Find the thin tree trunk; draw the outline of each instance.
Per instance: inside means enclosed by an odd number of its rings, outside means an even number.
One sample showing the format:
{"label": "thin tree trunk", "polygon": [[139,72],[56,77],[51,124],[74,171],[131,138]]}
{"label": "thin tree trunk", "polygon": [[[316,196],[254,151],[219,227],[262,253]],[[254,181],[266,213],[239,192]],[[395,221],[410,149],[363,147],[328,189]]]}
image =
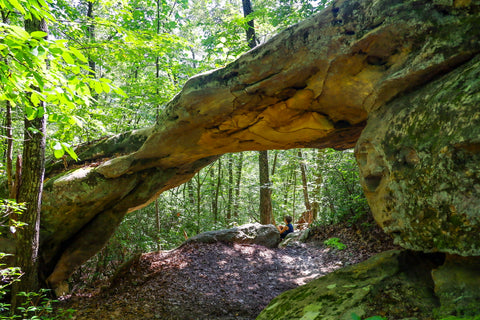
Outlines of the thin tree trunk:
{"label": "thin tree trunk", "polygon": [[[272,214],[271,193],[269,176],[268,161],[268,151],[260,151],[259,154],[260,197],[260,224],[270,224],[272,221]],[[257,43],[253,19],[247,22],[246,34],[247,40],[249,47],[253,49]],[[243,9],[244,17],[246,17],[252,13],[253,13],[252,5],[250,0],[242,0]]]}
{"label": "thin tree trunk", "polygon": [[[254,48],[255,47],[257,43],[255,30],[254,25],[254,21],[252,18],[251,20],[247,22],[246,35],[248,44],[250,48]],[[244,17],[246,17],[250,14],[253,13],[252,5],[250,0],[242,0],[243,9]]]}
{"label": "thin tree trunk", "polygon": [[[86,30],[87,34],[87,36],[90,42],[94,42],[95,40],[95,31],[94,16],[93,11],[94,13],[94,7],[95,1],[89,1],[91,0],[87,1],[87,11],[88,25]],[[96,75],[96,64],[95,62],[89,54],[88,60],[88,64],[90,69],[90,75],[93,77],[97,76]]]}
{"label": "thin tree trunk", "polygon": [[[6,110],[5,125],[6,148],[5,159],[6,164],[7,184],[8,191],[10,199],[15,199],[17,193],[14,191],[13,172],[13,130],[12,111],[12,107],[11,102],[7,100],[5,103]],[[9,23],[9,18],[10,11],[2,10],[1,13],[2,17],[2,21],[5,25]],[[8,64],[8,59],[4,58],[5,64]]]}
{"label": "thin tree trunk", "polygon": [[[160,77],[160,57],[156,56],[155,60],[156,76],[157,83],[156,84],[156,96],[159,96],[159,85],[158,80]],[[156,16],[156,34],[158,35],[160,32],[160,25],[161,27],[160,20],[160,4],[161,4],[160,0],[156,0],[156,11],[157,9]],[[160,115],[160,104],[157,104],[156,109],[156,123],[158,124],[159,119]]]}
{"label": "thin tree trunk", "polygon": [[235,194],[233,211],[234,217],[238,217],[239,213],[240,197],[241,189],[242,167],[243,169],[243,151],[239,156],[238,162],[236,168],[237,173],[236,177],[235,190]]}
{"label": "thin tree trunk", "polygon": [[160,236],[161,228],[160,217],[159,202],[158,204],[159,200],[158,197],[155,201],[155,209],[156,227],[156,245],[157,251],[161,250],[160,241]]}
{"label": "thin tree trunk", "polygon": [[293,195],[292,212],[292,216],[294,222],[295,220],[295,215],[296,197],[296,190],[297,178],[297,174],[296,170],[294,170],[293,183]]}
{"label": "thin tree trunk", "polygon": [[13,140],[12,125],[13,127],[12,120],[12,107],[10,101],[6,101],[6,117],[5,121],[6,137],[7,142],[6,155],[6,163],[7,185],[10,198],[14,195],[13,186]]}
{"label": "thin tree trunk", "polygon": [[274,157],[272,166],[271,171],[271,176],[274,176],[276,170],[276,166],[278,157],[278,152],[280,151],[276,150],[274,152]]}
{"label": "thin tree trunk", "polygon": [[[218,222],[218,200],[220,191],[221,181],[221,160],[220,158],[217,162],[218,166],[217,177],[217,182],[215,187],[214,196],[212,200],[212,210],[214,217],[214,224],[216,225]],[[214,171],[212,170],[211,172],[213,177],[214,175]]]}
{"label": "thin tree trunk", "polygon": [[309,224],[313,222],[311,208],[311,206],[308,193],[308,186],[306,174],[306,164],[305,164],[301,150],[298,150],[298,151],[297,155],[300,162],[300,166],[302,182],[302,187],[304,198],[304,202],[306,210],[303,219]]}
{"label": "thin tree trunk", "polygon": [[317,220],[320,207],[321,190],[323,179],[322,173],[323,157],[323,149],[317,149],[316,164],[317,170],[315,182],[314,193],[313,191],[314,197],[314,198],[312,202],[312,212],[313,220]]}
{"label": "thin tree trunk", "polygon": [[201,205],[201,183],[199,173],[197,173],[196,177],[197,177],[196,196],[196,205],[197,203],[196,210],[196,216],[197,220],[196,227],[196,234],[199,234],[201,229],[200,226]]}
{"label": "thin tree trunk", "polygon": [[269,176],[268,161],[268,151],[259,151],[259,160],[260,182],[260,224],[270,224],[271,222],[272,211],[271,196],[271,192]]}
{"label": "thin tree trunk", "polygon": [[187,186],[188,200],[190,204],[191,207],[195,206],[195,191],[193,183],[194,179],[193,179],[188,182],[187,181]]}
{"label": "thin tree trunk", "polygon": [[229,223],[232,217],[233,199],[233,184],[234,180],[233,169],[233,155],[229,153],[228,158],[227,170],[228,172],[228,194],[226,218],[228,224]]}

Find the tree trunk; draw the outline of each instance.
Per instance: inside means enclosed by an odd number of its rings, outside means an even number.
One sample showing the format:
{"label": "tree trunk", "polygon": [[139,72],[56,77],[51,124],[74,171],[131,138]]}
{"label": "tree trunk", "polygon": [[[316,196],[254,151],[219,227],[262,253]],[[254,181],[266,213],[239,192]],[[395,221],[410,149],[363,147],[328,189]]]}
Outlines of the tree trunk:
{"label": "tree trunk", "polygon": [[226,218],[228,224],[230,221],[232,216],[233,200],[233,184],[234,180],[233,169],[233,155],[229,153],[228,158],[228,164],[227,168],[228,174],[228,194]]}
{"label": "tree trunk", "polygon": [[313,190],[314,198],[312,202],[312,212],[313,220],[317,220],[320,207],[321,194],[323,179],[322,172],[322,168],[324,164],[324,159],[323,152],[324,154],[324,149],[317,149],[316,162],[316,166],[317,170],[316,174],[314,192]]}
{"label": "tree trunk", "polygon": [[[38,267],[41,201],[43,190],[45,167],[46,123],[46,112],[44,103],[42,102],[37,106],[31,105],[39,110],[38,117],[32,120],[25,119],[24,126],[24,134],[23,161],[22,165],[23,171],[20,184],[18,188],[17,202],[22,203],[26,203],[26,209],[17,219],[26,225],[18,229],[16,233],[16,246],[15,265],[21,268],[23,274],[20,281],[16,282],[12,285],[12,294],[11,309],[12,313],[16,313],[18,308],[25,299],[16,295],[20,292],[30,292],[40,290],[40,284]],[[45,21],[34,18],[25,21],[25,30],[30,33],[34,31],[42,31],[48,34],[48,30]]]}
{"label": "tree trunk", "polygon": [[[156,0],[156,34],[158,35],[160,32],[160,25],[161,27],[160,20],[160,7],[161,3],[160,0]],[[155,59],[156,77],[157,82],[156,87],[156,95],[159,96],[159,90],[158,86],[159,86],[158,80],[160,77],[160,57],[157,55]],[[160,114],[160,104],[157,104],[156,109],[156,122],[158,125]]]}
{"label": "tree trunk", "polygon": [[306,174],[306,164],[305,164],[301,150],[298,150],[298,158],[300,162],[300,166],[302,182],[302,187],[304,198],[304,202],[306,210],[302,217],[305,221],[305,222],[309,224],[313,222],[312,210],[309,198],[308,191],[308,186]]}
{"label": "tree trunk", "polygon": [[[216,225],[218,222],[218,202],[220,190],[221,182],[221,157],[217,162],[218,166],[216,186],[215,185],[214,195],[212,199],[212,210],[214,217],[214,224]],[[212,177],[214,176],[214,172],[212,169],[211,174],[212,172]]]}
{"label": "tree trunk", "polygon": [[[247,22],[246,34],[247,40],[249,47],[253,49],[256,45],[257,43],[254,25],[254,21],[252,18],[251,20]],[[250,0],[242,0],[243,9],[244,17],[246,17],[250,14],[253,13],[252,5]]]}
{"label": "tree trunk", "polygon": [[271,218],[272,214],[271,193],[269,176],[268,161],[268,151],[260,151],[259,154],[260,190],[260,224],[268,224],[272,223]]}
{"label": "tree trunk", "polygon": [[196,176],[197,179],[196,192],[196,234],[199,234],[201,229],[200,226],[201,205],[201,190],[200,171]]}
{"label": "tree trunk", "polygon": [[272,166],[271,171],[271,176],[274,176],[276,168],[278,156],[279,150],[275,150],[274,153],[274,157]]}
{"label": "tree trunk", "polygon": [[6,163],[7,185],[10,199],[14,195],[13,186],[13,144],[12,121],[12,107],[10,101],[6,101],[6,110],[5,127],[7,144],[6,153]]}
{"label": "tree trunk", "polygon": [[[23,274],[20,281],[13,284],[12,289],[12,312],[16,312],[17,306],[18,308],[25,299],[16,295],[20,292],[26,292],[37,291],[40,287],[38,275],[38,259],[41,201],[43,187],[45,163],[46,126],[45,105],[42,103],[37,106],[40,116],[32,120],[25,119],[23,158],[23,172],[21,185],[19,186],[18,201],[26,203],[26,209],[24,213],[19,216],[19,220],[27,225],[18,229],[16,233],[16,266],[20,267]],[[27,32],[40,31],[47,32],[45,21],[34,19],[25,21],[25,28]]]}
{"label": "tree trunk", "polygon": [[292,213],[292,217],[294,222],[295,220],[295,214],[296,198],[296,194],[297,176],[297,171],[295,170],[293,170],[293,192]]}
{"label": "tree trunk", "polygon": [[[95,39],[95,31],[94,16],[93,14],[95,1],[89,1],[91,0],[87,1],[87,11],[88,25],[86,31],[88,40],[93,43]],[[97,76],[96,75],[96,64],[95,62],[89,54],[88,59],[88,63],[90,70],[90,75],[93,77]],[[94,92],[96,91],[91,91]]]}
{"label": "tree trunk", "polygon": [[233,213],[234,217],[238,217],[239,213],[240,197],[241,186],[241,182],[243,163],[243,151],[239,156],[238,162],[236,168],[237,173],[236,177],[235,190],[234,204],[233,209]]}
{"label": "tree trunk", "polygon": [[[271,193],[269,177],[268,160],[268,151],[259,151],[259,165],[260,187],[260,223],[265,224],[270,224],[272,221],[272,214]],[[253,19],[247,22],[246,34],[247,40],[249,47],[253,49],[257,45],[256,36],[254,27],[254,23]],[[244,17],[246,17],[252,13],[253,13],[252,5],[250,0],[242,0]]]}
{"label": "tree trunk", "polygon": [[161,250],[160,241],[161,240],[160,237],[161,226],[160,217],[159,202],[159,198],[158,197],[155,201],[155,205],[156,231],[156,245],[157,251]]}

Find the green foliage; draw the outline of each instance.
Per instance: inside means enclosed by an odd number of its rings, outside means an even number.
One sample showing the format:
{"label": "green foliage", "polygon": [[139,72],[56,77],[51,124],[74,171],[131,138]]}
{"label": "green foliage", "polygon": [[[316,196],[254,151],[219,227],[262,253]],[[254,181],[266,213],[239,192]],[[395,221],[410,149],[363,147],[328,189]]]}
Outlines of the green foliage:
{"label": "green foliage", "polygon": [[[70,319],[75,311],[71,309],[66,310],[60,309],[54,309],[54,304],[59,301],[50,299],[49,289],[42,289],[37,292],[21,292],[17,295],[24,297],[24,301],[14,316],[11,313],[11,305],[4,301],[9,294],[9,289],[12,283],[16,281],[21,281],[22,271],[17,267],[6,267],[5,263],[0,263],[0,319],[13,319],[36,320]],[[0,226],[2,231],[8,227],[10,232],[14,233],[17,228],[24,226],[10,217],[14,214],[17,215],[22,213],[25,208],[25,204],[19,204],[11,200],[1,199],[0,204],[1,224]],[[5,253],[0,253],[0,261],[10,255]]]}
{"label": "green foliage", "polygon": [[18,203],[15,201],[7,199],[0,199],[0,235],[6,233],[7,227],[11,233],[15,233],[16,229],[25,225],[23,222],[18,221],[11,219],[11,215],[17,215],[21,214],[25,209],[25,203]]}
{"label": "green foliage", "polygon": [[28,293],[22,292],[18,295],[25,297],[26,301],[18,308],[20,312],[16,315],[10,316],[0,316],[0,319],[18,319],[41,320],[68,319],[71,319],[75,311],[76,310],[70,309],[65,310],[63,309],[54,310],[53,304],[59,301],[50,299],[48,296],[50,290],[46,289],[42,289],[38,292],[30,292]]}
{"label": "green foliage", "polygon": [[344,250],[346,247],[346,245],[341,242],[340,243],[340,239],[336,237],[332,237],[324,241],[324,244],[331,248],[333,248],[339,250]]}
{"label": "green foliage", "polygon": [[360,220],[363,216],[369,212],[369,207],[360,184],[359,179],[358,167],[353,154],[353,150],[347,150],[339,152],[329,149],[325,149],[319,154],[318,159],[320,166],[322,181],[323,193],[319,198],[320,208],[318,215],[319,223],[326,224],[337,223],[347,221],[351,224],[353,224]]}
{"label": "green foliage", "polygon": [[53,16],[50,14],[49,7],[46,1],[42,0],[35,1],[29,0],[0,0],[0,8],[4,13],[9,12],[18,12],[27,19],[33,19],[31,18],[54,20]]}
{"label": "green foliage", "polygon": [[[38,320],[71,319],[75,311],[72,309],[63,310],[65,309],[55,309],[53,305],[59,301],[53,300],[48,297],[50,289],[42,289],[38,292],[28,292],[30,293],[20,292],[19,295],[25,298],[25,302],[22,303],[22,306],[18,307],[18,311],[16,315],[11,315],[10,304],[4,303],[0,303],[0,319],[9,319]],[[2,289],[0,293],[2,297],[6,295],[6,290]]]}

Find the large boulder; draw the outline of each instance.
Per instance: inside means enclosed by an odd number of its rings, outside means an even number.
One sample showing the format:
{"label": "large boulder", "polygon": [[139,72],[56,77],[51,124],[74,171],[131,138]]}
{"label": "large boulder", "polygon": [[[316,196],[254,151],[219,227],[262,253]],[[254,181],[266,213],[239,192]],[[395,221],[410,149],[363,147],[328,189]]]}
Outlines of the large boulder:
{"label": "large boulder", "polygon": [[372,113],[356,147],[356,154],[360,169],[362,185],[375,219],[385,231],[393,235],[396,242],[406,248],[429,252],[440,251],[467,256],[480,255],[480,55],[469,62],[427,85],[397,99]]}
{"label": "large boulder", "polygon": [[188,239],[185,243],[199,242],[206,243],[224,242],[229,243],[254,244],[262,245],[268,247],[273,248],[277,247],[280,241],[280,235],[278,229],[273,225],[262,225],[258,223],[254,223],[252,224],[247,224],[229,229],[204,232]]}

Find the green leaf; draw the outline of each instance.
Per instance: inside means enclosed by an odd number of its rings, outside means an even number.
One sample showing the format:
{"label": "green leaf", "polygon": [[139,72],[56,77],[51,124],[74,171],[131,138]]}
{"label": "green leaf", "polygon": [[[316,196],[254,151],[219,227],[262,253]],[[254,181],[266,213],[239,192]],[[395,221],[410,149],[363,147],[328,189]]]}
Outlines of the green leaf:
{"label": "green leaf", "polygon": [[103,91],[102,83],[98,81],[95,81],[94,84],[94,88],[96,93],[99,94]]}
{"label": "green leaf", "polygon": [[9,3],[23,15],[27,14],[26,13],[25,8],[16,0],[7,0]]}
{"label": "green leaf", "polygon": [[102,84],[103,91],[107,93],[109,93],[111,90],[111,88],[109,84],[107,83],[102,82],[101,84]]}
{"label": "green leaf", "polygon": [[71,64],[75,64],[75,60],[73,58],[67,51],[63,51],[62,56],[66,63]]}
{"label": "green leaf", "polygon": [[15,35],[19,37],[19,39],[23,40],[27,40],[30,38],[30,34],[27,32],[22,28],[18,26],[13,25],[9,26],[9,27]]}
{"label": "green leaf", "polygon": [[31,37],[35,38],[40,39],[47,37],[48,34],[46,32],[40,31],[35,31],[30,34],[31,36]]}
{"label": "green leaf", "polygon": [[84,62],[88,62],[88,59],[80,52],[81,51],[75,48],[70,48],[70,52],[74,54],[80,61]]}
{"label": "green leaf", "polygon": [[30,95],[30,100],[34,106],[38,106],[39,105],[41,101],[38,94],[36,92],[32,92],[31,97]]}
{"label": "green leaf", "polygon": [[28,120],[32,120],[36,118],[37,110],[36,108],[33,108],[27,105],[25,107],[25,112]]}
{"label": "green leaf", "polygon": [[62,149],[58,150],[54,150],[54,154],[55,158],[59,159],[59,158],[63,157],[64,153],[64,150]]}
{"label": "green leaf", "polygon": [[62,144],[62,145],[64,149],[64,151],[65,151],[76,161],[78,160],[78,156],[77,155],[74,151],[72,147],[68,146],[69,145]]}

